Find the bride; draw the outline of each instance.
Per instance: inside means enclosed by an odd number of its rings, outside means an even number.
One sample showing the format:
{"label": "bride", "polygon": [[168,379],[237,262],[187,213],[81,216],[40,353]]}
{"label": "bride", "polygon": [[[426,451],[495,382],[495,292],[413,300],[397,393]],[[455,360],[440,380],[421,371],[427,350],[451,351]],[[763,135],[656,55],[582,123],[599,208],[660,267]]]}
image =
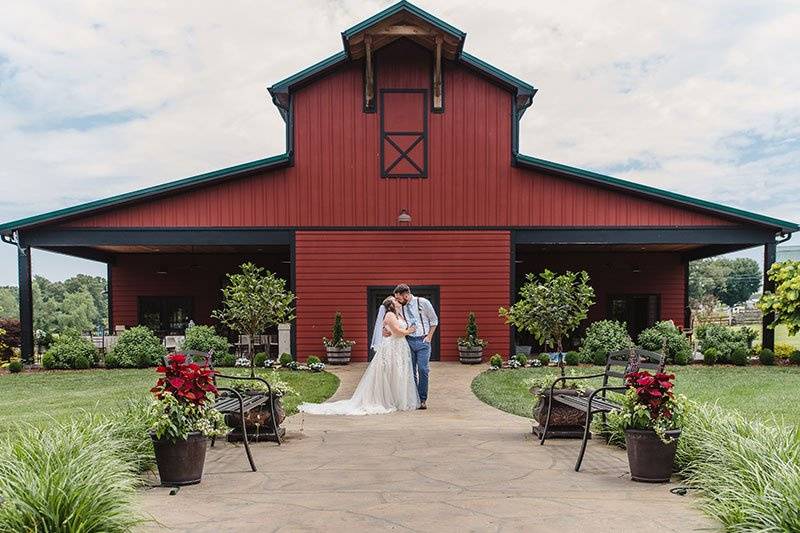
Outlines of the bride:
{"label": "bride", "polygon": [[356,415],[383,414],[395,411],[416,410],[420,404],[412,366],[410,349],[405,337],[416,330],[413,326],[409,328],[404,320],[400,318],[400,304],[391,296],[384,300],[382,304],[386,311],[382,326],[391,333],[377,346],[375,356],[368,366],[353,395],[350,399],[321,404],[303,403],[298,407],[301,412],[322,415]]}

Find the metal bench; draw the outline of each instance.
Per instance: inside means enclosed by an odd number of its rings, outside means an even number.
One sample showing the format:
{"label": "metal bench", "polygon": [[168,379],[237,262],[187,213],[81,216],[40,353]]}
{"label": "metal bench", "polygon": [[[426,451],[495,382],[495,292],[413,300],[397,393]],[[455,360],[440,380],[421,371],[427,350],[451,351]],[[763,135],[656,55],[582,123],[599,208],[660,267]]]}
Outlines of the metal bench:
{"label": "metal bench", "polygon": [[[640,348],[632,348],[628,350],[623,350],[609,353],[604,372],[585,376],[564,376],[555,380],[550,389],[550,400],[545,421],[545,425],[540,438],[540,444],[543,445],[547,437],[551,411],[554,402],[558,402],[586,413],[586,419],[581,447],[574,471],[579,471],[585,452],[588,439],[590,435],[590,427],[593,416],[600,413],[604,420],[607,413],[620,409],[620,405],[606,397],[607,392],[612,391],[622,392],[628,390],[624,383],[624,378],[627,373],[641,369],[646,369],[663,372],[665,364],[665,356],[660,353],[651,352]],[[557,384],[561,381],[599,378],[603,378],[601,387],[590,392],[589,396],[574,396],[563,394],[558,394],[555,390]],[[619,386],[609,386],[609,378],[617,378],[623,380],[623,384]],[[622,371],[612,370],[613,367],[623,367]]]}
{"label": "metal bench", "polygon": [[[268,393],[243,396],[240,392],[232,388],[216,386],[220,394],[213,407],[223,415],[232,414],[238,414],[241,422],[242,440],[251,469],[254,473],[257,469],[254,463],[250,449],[244,414],[269,402],[272,428],[276,437],[275,440],[279,446],[281,442],[279,429],[277,426],[274,399],[271,386],[268,381],[254,375],[248,376],[234,376],[222,374],[215,370],[213,376],[215,387],[217,383],[217,378],[258,381],[264,384],[267,389]],[[186,357],[187,363],[194,362],[213,370],[213,353],[208,353],[192,350],[182,352]],[[172,353],[165,356],[165,362],[169,363]],[[211,439],[211,447],[215,445],[216,437]]]}

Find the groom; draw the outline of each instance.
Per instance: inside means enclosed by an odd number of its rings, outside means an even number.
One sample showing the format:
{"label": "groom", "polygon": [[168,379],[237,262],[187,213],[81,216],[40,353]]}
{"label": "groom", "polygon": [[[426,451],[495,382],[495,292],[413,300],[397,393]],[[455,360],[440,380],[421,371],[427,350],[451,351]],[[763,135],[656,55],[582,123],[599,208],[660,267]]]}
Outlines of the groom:
{"label": "groom", "polygon": [[413,367],[420,399],[420,409],[427,409],[426,402],[428,394],[429,368],[429,362],[431,354],[431,344],[434,333],[438,325],[438,318],[432,305],[428,299],[414,296],[408,284],[400,284],[394,289],[393,293],[396,300],[403,305],[402,311],[403,317],[409,326],[415,326],[416,328],[413,334],[406,337],[411,351]]}

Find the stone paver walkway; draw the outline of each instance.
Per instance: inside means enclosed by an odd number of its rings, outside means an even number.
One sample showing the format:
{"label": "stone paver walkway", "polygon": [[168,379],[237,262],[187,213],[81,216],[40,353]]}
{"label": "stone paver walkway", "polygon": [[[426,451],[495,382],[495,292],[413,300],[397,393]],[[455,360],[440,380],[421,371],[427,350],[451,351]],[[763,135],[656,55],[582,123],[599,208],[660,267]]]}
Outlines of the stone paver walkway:
{"label": "stone paver walkway", "polygon": [[[142,509],[155,519],[144,530],[205,531],[529,531],[585,532],[714,531],[718,528],[691,507],[691,498],[669,494],[670,485],[648,485],[629,481],[625,452],[594,442],[590,443],[581,473],[572,470],[580,442],[554,440],[541,447],[530,435],[530,421],[486,406],[471,393],[470,384],[481,368],[449,363],[433,363],[429,410],[369,417],[326,417],[297,414],[286,421],[288,437],[283,446],[263,442],[252,446],[259,472],[250,472],[242,449],[229,444],[209,450],[203,482],[170,496],[167,488],[146,489],[141,496]],[[343,381],[334,399],[350,396],[365,367],[363,363],[332,369]]]}

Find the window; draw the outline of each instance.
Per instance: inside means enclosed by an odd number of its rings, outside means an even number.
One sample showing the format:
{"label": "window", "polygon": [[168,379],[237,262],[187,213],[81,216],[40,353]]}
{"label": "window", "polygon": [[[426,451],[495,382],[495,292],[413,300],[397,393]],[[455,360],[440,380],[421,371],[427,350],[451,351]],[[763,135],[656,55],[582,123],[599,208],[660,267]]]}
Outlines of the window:
{"label": "window", "polygon": [[382,89],[380,95],[380,110],[381,176],[385,178],[427,178],[428,149],[427,145],[428,129],[428,114],[427,93],[426,89]]}
{"label": "window", "polygon": [[629,333],[635,340],[639,333],[645,329],[653,325],[660,320],[660,299],[658,294],[624,294],[609,296],[608,303],[608,319],[615,320],[626,323],[628,328]]}
{"label": "window", "polygon": [[139,324],[146,326],[159,335],[183,335],[190,319],[192,318],[193,302],[192,297],[172,297],[148,296],[138,298],[138,312]]}

